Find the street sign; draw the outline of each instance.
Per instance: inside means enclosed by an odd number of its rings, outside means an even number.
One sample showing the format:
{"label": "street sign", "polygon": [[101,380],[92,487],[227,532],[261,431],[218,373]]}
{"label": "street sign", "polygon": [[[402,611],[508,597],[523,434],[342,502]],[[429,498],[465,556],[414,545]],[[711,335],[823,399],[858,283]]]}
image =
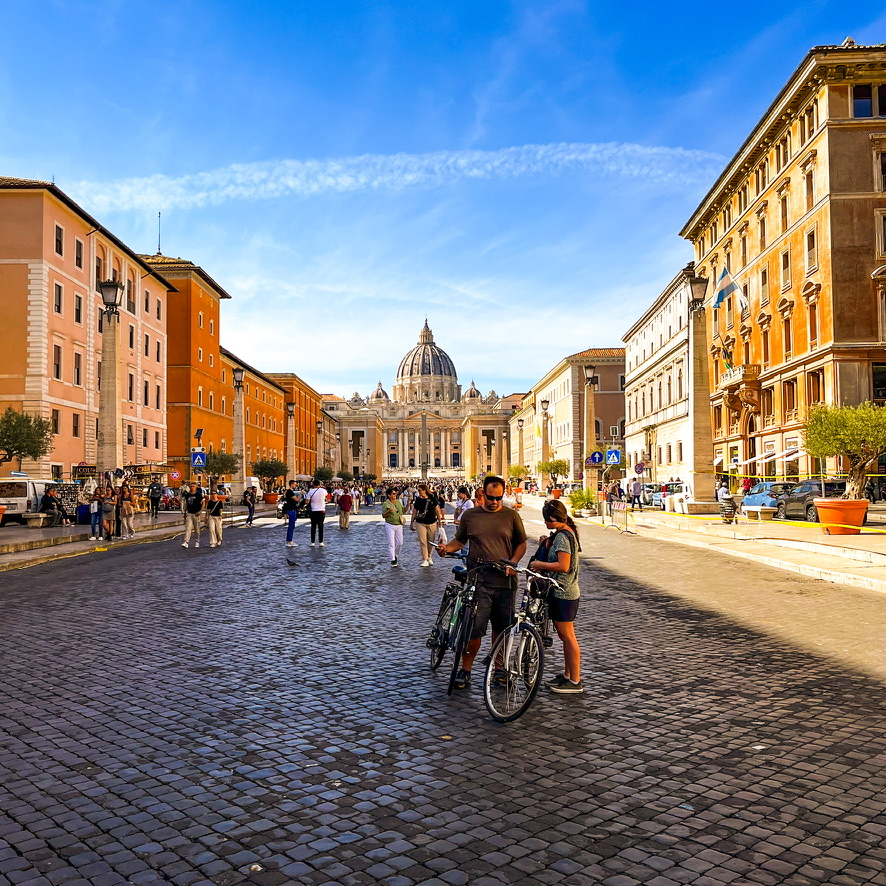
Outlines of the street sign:
{"label": "street sign", "polygon": [[606,465],[618,465],[621,460],[621,451],[617,449],[608,449],[606,455]]}
{"label": "street sign", "polygon": [[194,468],[205,468],[206,464],[206,456],[205,452],[192,451],[191,456],[191,466]]}
{"label": "street sign", "polygon": [[596,450],[591,453],[588,459],[591,465],[599,465],[603,463],[604,459],[604,455],[600,450]]}
{"label": "street sign", "polygon": [[635,465],[634,469],[636,474],[641,474],[645,471],[645,467],[646,467],[644,462],[639,462]]}
{"label": "street sign", "polygon": [[172,480],[177,480],[181,479],[181,473],[177,470],[172,470],[169,475]]}

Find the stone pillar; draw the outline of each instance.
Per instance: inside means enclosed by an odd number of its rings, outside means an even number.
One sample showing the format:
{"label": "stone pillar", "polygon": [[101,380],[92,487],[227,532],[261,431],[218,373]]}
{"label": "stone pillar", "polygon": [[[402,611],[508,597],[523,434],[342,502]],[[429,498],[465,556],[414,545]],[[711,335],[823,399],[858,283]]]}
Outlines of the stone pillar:
{"label": "stone pillar", "polygon": [[102,366],[101,389],[99,393],[99,419],[97,453],[97,471],[101,474],[107,471],[112,472],[123,465],[123,443],[122,420],[120,405],[119,315],[104,313],[102,344]]}

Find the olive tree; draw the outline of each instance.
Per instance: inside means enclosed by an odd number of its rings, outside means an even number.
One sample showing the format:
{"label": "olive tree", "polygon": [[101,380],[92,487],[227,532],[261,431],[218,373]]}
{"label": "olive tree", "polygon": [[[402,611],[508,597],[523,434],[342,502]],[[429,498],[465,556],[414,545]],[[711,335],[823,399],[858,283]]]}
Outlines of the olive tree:
{"label": "olive tree", "polygon": [[867,402],[857,406],[817,405],[810,410],[803,429],[805,450],[813,457],[821,459],[829,457],[842,456],[848,463],[847,487],[843,499],[864,499],[864,489],[869,471],[876,466],[881,456],[886,453],[886,409]]}
{"label": "olive tree", "polygon": [[51,420],[42,417],[21,412],[9,406],[0,417],[0,464],[23,458],[39,460],[53,450],[53,434]]}

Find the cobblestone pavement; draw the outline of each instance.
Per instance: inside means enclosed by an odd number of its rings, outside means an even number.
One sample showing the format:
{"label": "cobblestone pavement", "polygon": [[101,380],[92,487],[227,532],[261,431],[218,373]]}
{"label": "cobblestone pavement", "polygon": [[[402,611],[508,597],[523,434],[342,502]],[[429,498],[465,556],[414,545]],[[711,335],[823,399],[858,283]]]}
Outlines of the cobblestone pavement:
{"label": "cobblestone pavement", "polygon": [[[477,689],[447,699],[444,673],[430,673],[423,643],[445,576],[443,564],[420,570],[415,537],[408,537],[403,569],[389,568],[378,518],[360,515],[346,534],[329,524],[326,547],[310,549],[300,525],[289,567],[279,524],[227,531],[223,548],[183,550],[176,541],[111,550],[1,576],[0,590],[0,884],[111,886],[115,884],[428,884],[610,886],[693,884],[886,884],[886,725],[882,639],[886,633],[886,602],[879,596],[797,577],[704,552],[587,528],[582,603],[578,624],[588,691],[582,696],[542,695],[523,720],[504,726],[489,720]],[[880,647],[857,655],[845,649],[853,622]]]}

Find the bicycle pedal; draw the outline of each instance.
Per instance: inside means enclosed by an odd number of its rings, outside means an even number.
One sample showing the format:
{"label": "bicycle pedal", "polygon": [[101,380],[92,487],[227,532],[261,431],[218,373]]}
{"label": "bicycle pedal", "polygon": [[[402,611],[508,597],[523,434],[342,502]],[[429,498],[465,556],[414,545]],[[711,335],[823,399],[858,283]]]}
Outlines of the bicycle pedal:
{"label": "bicycle pedal", "polygon": [[439,644],[438,640],[433,637],[429,637],[426,641],[426,647],[430,649],[437,648]]}
{"label": "bicycle pedal", "polygon": [[553,637],[543,637],[543,645],[545,648],[549,648],[553,646]]}

